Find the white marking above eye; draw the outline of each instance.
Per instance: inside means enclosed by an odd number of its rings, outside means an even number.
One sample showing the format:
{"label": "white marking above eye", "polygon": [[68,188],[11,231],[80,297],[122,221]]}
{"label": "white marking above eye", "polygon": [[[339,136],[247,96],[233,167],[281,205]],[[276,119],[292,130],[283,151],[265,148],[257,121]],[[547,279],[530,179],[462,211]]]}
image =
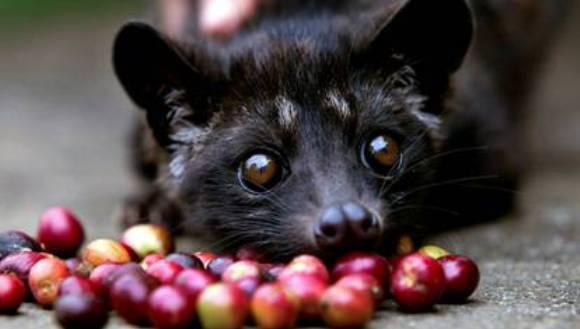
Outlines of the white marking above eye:
{"label": "white marking above eye", "polygon": [[326,106],[333,110],[337,112],[337,113],[341,119],[347,119],[352,115],[348,102],[336,91],[330,91],[327,95],[325,100]]}
{"label": "white marking above eye", "polygon": [[279,118],[278,118],[280,126],[285,129],[290,130],[294,129],[297,124],[297,110],[293,102],[284,97],[280,96],[281,97],[277,97],[275,102],[278,109]]}

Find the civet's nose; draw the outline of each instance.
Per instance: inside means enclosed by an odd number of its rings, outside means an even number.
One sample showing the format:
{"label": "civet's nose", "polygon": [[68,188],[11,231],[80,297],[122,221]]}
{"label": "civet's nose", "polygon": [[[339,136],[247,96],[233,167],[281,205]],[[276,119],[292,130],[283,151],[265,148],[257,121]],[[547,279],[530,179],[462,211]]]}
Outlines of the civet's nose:
{"label": "civet's nose", "polygon": [[319,248],[329,251],[338,250],[345,250],[371,246],[375,244],[380,235],[380,226],[379,219],[375,216],[364,206],[356,202],[347,202],[334,205],[324,210],[318,220],[314,225],[314,232],[317,244]]}

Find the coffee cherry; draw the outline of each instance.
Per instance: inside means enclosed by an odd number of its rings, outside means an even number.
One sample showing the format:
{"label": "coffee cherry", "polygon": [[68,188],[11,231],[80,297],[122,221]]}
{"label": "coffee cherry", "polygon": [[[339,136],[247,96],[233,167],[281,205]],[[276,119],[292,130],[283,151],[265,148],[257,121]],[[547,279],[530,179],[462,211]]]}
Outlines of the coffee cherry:
{"label": "coffee cherry", "polygon": [[148,276],[145,270],[142,269],[138,264],[134,263],[124,263],[126,264],[121,264],[112,271],[108,279],[111,284],[119,278],[127,274],[131,274],[142,277],[148,277],[155,282],[154,278]]}
{"label": "coffee cherry", "polygon": [[75,256],[84,241],[84,231],[82,225],[74,214],[69,210],[63,207],[54,207],[45,211],[41,216],[38,231],[38,241],[44,245],[47,251],[60,257],[66,258]]}
{"label": "coffee cherry", "polygon": [[85,263],[95,267],[107,263],[116,263],[121,264],[131,262],[131,256],[125,247],[124,247],[117,241],[106,239],[99,239],[91,242],[82,250],[82,258]]}
{"label": "coffee cherry", "polygon": [[259,328],[268,329],[279,329],[294,328],[298,317],[298,304],[294,301],[292,296],[282,288],[279,284],[270,283],[260,286],[253,296],[251,302],[251,309],[254,320]]}
{"label": "coffee cherry", "polygon": [[117,264],[107,263],[108,264],[103,264],[95,268],[90,274],[89,279],[97,289],[107,297],[110,287],[112,283],[111,277],[114,271],[122,265]]}
{"label": "coffee cherry", "polygon": [[206,269],[207,269],[209,262],[211,262],[214,258],[218,257],[213,253],[209,252],[195,252],[193,255],[200,260],[203,264],[203,268]]}
{"label": "coffee cherry", "polygon": [[160,254],[150,254],[146,256],[145,256],[141,262],[140,264],[143,269],[145,270],[152,265],[158,261],[159,261],[165,258]]}
{"label": "coffee cherry", "polygon": [[218,281],[215,277],[211,275],[204,271],[195,269],[187,269],[179,273],[174,281],[173,285],[183,291],[187,296],[191,302],[196,303],[199,296],[206,288]]}
{"label": "coffee cherry", "polygon": [[297,273],[286,277],[280,283],[285,290],[296,300],[299,306],[299,311],[302,318],[310,320],[317,319],[320,315],[320,300],[327,287],[327,284],[317,276],[299,273]]}
{"label": "coffee cherry", "polygon": [[362,327],[371,320],[374,312],[374,303],[370,295],[367,293],[344,286],[336,285],[329,288],[324,294],[321,299],[321,311],[322,317],[328,326],[334,328],[355,328]]}
{"label": "coffee cherry", "polygon": [[164,284],[172,284],[175,279],[180,272],[184,270],[182,266],[177,263],[172,262],[167,260],[160,260],[147,268],[146,273],[155,278]]}
{"label": "coffee cherry", "polygon": [[418,253],[414,253],[402,259],[394,270],[391,285],[391,291],[396,302],[404,311],[411,312],[418,312],[427,310],[440,300],[445,289],[445,278],[442,266],[435,260],[430,257]]}
{"label": "coffee cherry", "polygon": [[15,253],[27,251],[39,252],[43,249],[38,242],[31,237],[25,233],[18,231],[8,231],[0,233],[0,260],[9,255]]}
{"label": "coffee cherry", "polygon": [[102,301],[94,296],[89,294],[70,294],[59,298],[56,302],[54,307],[56,319],[62,328],[67,329],[100,329],[105,327],[109,317],[108,311]]}
{"label": "coffee cherry", "polygon": [[438,259],[439,262],[443,268],[446,283],[445,293],[444,291],[443,299],[445,302],[458,303],[466,301],[476,289],[478,285],[480,276],[478,267],[472,260],[466,257],[457,255],[448,255]]}
{"label": "coffee cherry", "polygon": [[194,319],[195,309],[195,305],[182,291],[175,287],[169,286],[161,286],[152,292],[148,300],[149,319],[155,328],[162,329],[173,329],[188,328]]}
{"label": "coffee cherry", "polygon": [[261,269],[258,263],[254,261],[248,260],[241,260],[243,261],[238,261],[232,264],[226,269],[222,275],[222,280],[227,283],[235,283],[245,279],[252,278],[257,280],[261,280]]}
{"label": "coffee cherry", "polygon": [[162,255],[166,255],[174,251],[175,244],[172,235],[167,229],[162,226],[151,224],[139,224],[128,229],[122,234],[121,242],[129,246],[137,253],[140,258],[142,258],[151,253],[157,253]]}
{"label": "coffee cherry", "polygon": [[173,253],[165,257],[166,260],[172,262],[176,263],[180,265],[184,268],[188,268],[203,269],[203,264],[198,258],[193,255],[188,254],[184,253]]}
{"label": "coffee cherry", "polygon": [[265,280],[270,282],[275,281],[277,280],[279,276],[285,268],[285,264],[262,264],[262,269],[263,275]]}
{"label": "coffee cherry", "polygon": [[374,301],[376,306],[380,305],[384,298],[384,291],[381,284],[372,276],[368,274],[364,273],[359,273],[355,274],[351,274],[343,277],[334,284],[337,286],[342,286],[346,287],[365,293],[369,294]]}
{"label": "coffee cherry", "polygon": [[208,329],[235,329],[242,328],[248,315],[249,307],[247,299],[244,293],[235,285],[224,283],[216,283],[205,289],[199,297],[197,305],[198,316],[203,328]]}
{"label": "coffee cherry", "polygon": [[45,254],[41,253],[26,251],[11,254],[5,257],[0,263],[0,273],[11,273],[17,276],[23,283],[28,283],[28,279],[30,270],[37,262],[47,257]]}
{"label": "coffee cherry", "polygon": [[293,259],[279,275],[278,278],[279,281],[285,281],[287,277],[292,276],[296,274],[303,274],[315,276],[325,283],[328,283],[330,277],[328,271],[326,267],[321,260],[316,257],[309,255],[302,255]]}
{"label": "coffee cherry", "polygon": [[96,268],[91,274],[92,275],[88,278],[97,285],[102,293],[105,301],[108,306],[112,305],[110,295],[111,288],[114,282],[122,276],[131,274],[143,278],[147,278],[157,283],[156,279],[149,277],[143,269],[138,265],[134,263],[118,264],[108,264],[104,264]]}
{"label": "coffee cherry", "polygon": [[69,261],[65,262],[71,273],[71,274],[78,275],[82,277],[88,278],[93,270],[95,270],[93,266],[83,262],[80,262],[78,266],[72,270],[71,269],[71,265]]}
{"label": "coffee cherry", "polygon": [[61,297],[72,294],[76,295],[83,294],[87,294],[92,295],[98,298],[101,298],[101,292],[97,285],[87,278],[76,275],[72,275],[64,279],[61,283],[58,289],[58,296]]}
{"label": "coffee cherry", "polygon": [[388,285],[390,278],[391,271],[389,263],[384,257],[374,254],[358,252],[352,252],[339,259],[335,265],[332,274],[335,281],[343,277],[352,274],[365,273],[374,277],[381,285],[386,286]]}
{"label": "coffee cherry", "polygon": [[401,260],[405,258],[405,257],[410,255],[413,253],[407,253],[409,254],[404,254],[393,256],[388,258],[388,263],[390,264],[392,272],[394,272],[394,269],[397,268]]}
{"label": "coffee cherry", "polygon": [[24,301],[27,293],[26,288],[23,282],[16,276],[12,274],[0,274],[0,314],[14,314],[19,308]]}
{"label": "coffee cherry", "polygon": [[[0,232],[0,315],[16,312],[30,291],[40,306],[54,307],[57,320],[63,328],[102,329],[108,321],[108,306],[131,325],[152,325],[160,329],[190,328],[197,313],[200,324],[205,329],[230,329],[242,328],[250,312],[259,328],[281,329],[294,327],[299,319],[310,321],[324,321],[329,327],[346,328],[365,326],[388,291],[403,311],[412,312],[426,311],[438,302],[461,303],[469,298],[479,284],[479,270],[474,262],[467,257],[452,255],[440,247],[429,245],[412,254],[414,248],[411,236],[403,236],[398,246],[399,256],[387,260],[382,256],[366,252],[352,252],[337,260],[330,276],[328,269],[320,259],[311,255],[298,255],[288,264],[258,264],[261,254],[252,248],[243,247],[233,256],[217,256],[211,252],[173,253],[175,244],[170,232],[162,226],[148,224],[138,225],[125,231],[120,241],[101,239],[93,241],[82,250],[80,258],[68,258],[65,262],[57,257],[74,257],[84,239],[83,229],[77,218],[66,208],[54,207],[42,214],[38,231],[38,242],[24,233],[16,231]],[[335,284],[329,288],[332,279]]]}
{"label": "coffee cherry", "polygon": [[148,323],[148,300],[150,293],[159,285],[155,280],[145,275],[138,275],[131,272],[120,277],[114,281],[109,292],[110,296],[111,304],[118,315],[129,323],[135,325],[143,325]]}
{"label": "coffee cherry", "polygon": [[82,263],[80,259],[76,258],[70,258],[65,260],[67,267],[71,273],[78,274],[77,271],[77,269],[82,270],[82,268],[80,268]]}
{"label": "coffee cherry", "polygon": [[235,283],[234,284],[244,292],[246,296],[250,299],[259,287],[261,285],[262,281],[261,280],[256,278],[249,277],[240,280]]}
{"label": "coffee cherry", "polygon": [[418,250],[418,252],[434,259],[438,259],[444,256],[449,255],[448,251],[440,247],[432,245],[426,245],[428,246],[424,246]]}
{"label": "coffee cherry", "polygon": [[46,258],[37,262],[30,270],[28,283],[34,297],[38,304],[44,307],[52,307],[58,296],[58,289],[62,281],[70,275],[68,268],[65,262],[56,258]]}
{"label": "coffee cherry", "polygon": [[126,250],[129,255],[132,262],[138,262],[142,259],[141,258],[131,247],[124,243],[120,242],[120,245]]}
{"label": "coffee cherry", "polygon": [[229,266],[235,262],[233,258],[229,256],[220,256],[213,259],[208,263],[207,267],[207,271],[211,274],[215,276],[217,278],[221,278],[223,273],[224,273]]}

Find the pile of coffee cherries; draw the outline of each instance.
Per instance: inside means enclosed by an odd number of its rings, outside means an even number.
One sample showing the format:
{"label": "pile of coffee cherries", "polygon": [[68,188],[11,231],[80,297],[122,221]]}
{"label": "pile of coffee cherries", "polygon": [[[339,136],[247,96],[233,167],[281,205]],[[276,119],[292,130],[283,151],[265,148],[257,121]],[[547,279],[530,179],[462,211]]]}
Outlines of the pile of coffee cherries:
{"label": "pile of coffee cherries", "polygon": [[0,232],[0,314],[15,313],[25,300],[33,301],[44,308],[53,309],[57,322],[64,328],[100,329],[107,324],[111,310],[130,324],[165,329],[187,328],[195,324],[208,329],[237,329],[249,323],[265,329],[292,328],[300,324],[322,324],[335,328],[361,327],[370,321],[385,299],[392,299],[404,313],[428,311],[437,303],[463,303],[473,293],[479,283],[479,272],[475,262],[463,256],[452,255],[437,246],[429,246],[388,259],[376,254],[355,251],[339,259],[330,270],[320,259],[311,255],[299,255],[287,264],[262,263],[257,253],[250,249],[242,249],[234,256],[219,256],[209,252],[183,253],[174,252],[174,243],[170,232],[159,226],[144,224],[129,228],[119,240],[103,239],[94,240],[83,247],[84,231],[76,216],[66,208],[54,207],[42,214],[36,240],[19,231]]}

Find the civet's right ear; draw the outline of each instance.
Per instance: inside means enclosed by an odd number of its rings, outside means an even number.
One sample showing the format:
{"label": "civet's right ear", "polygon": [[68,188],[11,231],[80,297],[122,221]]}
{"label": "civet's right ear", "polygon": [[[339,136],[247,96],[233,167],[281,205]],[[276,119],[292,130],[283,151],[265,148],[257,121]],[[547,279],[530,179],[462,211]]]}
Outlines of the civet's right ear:
{"label": "civet's right ear", "polygon": [[123,87],[134,103],[147,112],[148,121],[156,138],[163,146],[172,143],[171,136],[175,134],[178,126],[187,123],[193,125],[204,124],[209,118],[208,105],[212,92],[212,84],[191,61],[186,59],[173,44],[169,39],[162,35],[154,28],[144,23],[134,22],[124,25],[118,34],[114,43],[113,63],[116,74]]}

